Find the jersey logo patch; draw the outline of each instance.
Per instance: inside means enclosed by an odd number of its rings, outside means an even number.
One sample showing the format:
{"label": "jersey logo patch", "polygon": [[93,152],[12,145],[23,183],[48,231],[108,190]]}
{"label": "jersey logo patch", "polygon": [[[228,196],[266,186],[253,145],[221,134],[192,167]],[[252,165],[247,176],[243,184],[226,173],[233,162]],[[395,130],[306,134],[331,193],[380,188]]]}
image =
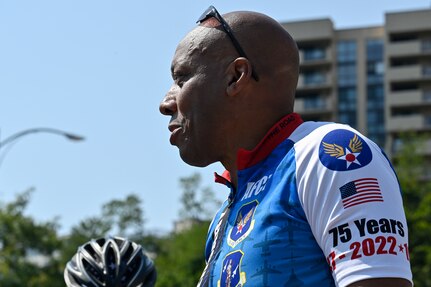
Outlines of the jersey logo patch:
{"label": "jersey logo patch", "polygon": [[340,129],[329,132],[323,139],[319,148],[319,158],[322,164],[329,169],[336,171],[345,171],[358,169],[370,163],[372,159],[372,154],[370,149],[366,142],[354,132],[341,129]]}
{"label": "jersey logo patch", "polygon": [[252,230],[254,226],[254,214],[259,201],[255,200],[242,206],[239,210],[236,217],[234,226],[232,228],[229,233],[227,241],[229,246],[234,247],[242,241],[249,235]]}
{"label": "jersey logo patch", "polygon": [[223,261],[222,268],[221,277],[217,284],[218,287],[239,287],[244,285],[246,281],[246,277],[245,272],[241,272],[241,264],[244,254],[241,250],[237,250],[226,255]]}

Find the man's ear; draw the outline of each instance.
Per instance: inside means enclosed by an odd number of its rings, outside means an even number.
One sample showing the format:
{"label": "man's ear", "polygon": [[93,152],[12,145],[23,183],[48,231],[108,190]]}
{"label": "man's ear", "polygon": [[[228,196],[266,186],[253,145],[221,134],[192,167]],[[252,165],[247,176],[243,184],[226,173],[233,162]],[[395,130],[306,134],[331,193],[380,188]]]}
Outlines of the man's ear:
{"label": "man's ear", "polygon": [[251,64],[249,60],[243,57],[239,57],[232,62],[228,67],[229,71],[228,70],[229,76],[229,82],[226,91],[229,96],[234,96],[238,94],[251,80],[252,72],[252,68]]}

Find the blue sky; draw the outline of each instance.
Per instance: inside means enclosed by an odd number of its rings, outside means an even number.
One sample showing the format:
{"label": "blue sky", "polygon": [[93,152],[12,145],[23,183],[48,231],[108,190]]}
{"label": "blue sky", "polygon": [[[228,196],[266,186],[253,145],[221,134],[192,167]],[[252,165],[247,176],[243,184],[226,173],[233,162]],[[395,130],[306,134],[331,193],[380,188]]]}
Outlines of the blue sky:
{"label": "blue sky", "polygon": [[250,10],[265,13],[279,21],[294,21],[330,17],[338,29],[354,27],[380,25],[384,22],[384,12],[430,8],[430,1],[411,0],[347,1],[336,0],[332,1],[279,1],[245,0],[229,1],[165,1],[137,1],[86,0],[62,1],[55,0],[21,1],[0,0],[0,122],[1,140],[24,129],[40,127],[57,128],[87,137],[84,142],[74,143],[52,134],[34,134],[21,138],[9,151],[0,165],[0,202],[10,201],[18,193],[32,187],[36,188],[27,212],[38,220],[48,220],[58,216],[62,233],[66,232],[83,218],[99,214],[101,205],[113,199],[120,199],[133,192],[142,197],[148,229],[169,231],[178,215],[180,190],[179,178],[198,172],[203,176],[205,186],[211,186],[221,200],[228,192],[213,182],[213,171],[223,172],[223,168],[217,163],[203,169],[188,166],[179,158],[177,149],[169,145],[168,118],[159,114],[158,105],[171,84],[170,63],[177,44],[185,34],[195,26],[195,21],[211,3],[222,13],[238,10]]}

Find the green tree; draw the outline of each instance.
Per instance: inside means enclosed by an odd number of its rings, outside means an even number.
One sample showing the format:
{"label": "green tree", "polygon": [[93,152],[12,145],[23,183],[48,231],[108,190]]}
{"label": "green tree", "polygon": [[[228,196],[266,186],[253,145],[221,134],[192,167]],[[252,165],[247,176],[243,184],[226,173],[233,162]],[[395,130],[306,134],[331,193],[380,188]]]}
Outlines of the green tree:
{"label": "green tree", "polygon": [[62,268],[56,252],[60,249],[61,243],[57,236],[58,225],[56,221],[42,222],[37,222],[31,217],[23,214],[29,202],[33,189],[30,189],[25,192],[18,195],[14,201],[0,206],[0,286],[15,287],[20,287],[24,286],[29,287],[43,286],[48,287],[59,287],[64,285],[62,279]]}
{"label": "green tree", "polygon": [[208,222],[200,222],[202,223],[197,223],[190,228],[179,233],[175,233],[163,239],[160,239],[160,243],[161,249],[157,255],[155,262],[158,272],[158,277],[157,286],[162,287],[183,287],[196,286],[205,264],[204,257],[204,243],[208,228]]}
{"label": "green tree", "polygon": [[102,206],[102,216],[109,224],[110,222],[111,229],[110,231],[116,234],[121,234],[121,235],[135,238],[143,235],[144,230],[143,228],[145,223],[143,210],[141,206],[142,202],[140,198],[136,194],[132,194],[127,196],[124,200],[112,200],[106,204]]}
{"label": "green tree", "polygon": [[108,235],[125,237],[130,240],[139,242],[143,240],[144,234],[144,215],[141,198],[134,194],[130,194],[124,199],[114,199],[102,206],[100,215],[83,219],[76,225],[72,227],[70,234],[63,238],[63,245],[61,252],[62,263],[65,264],[76,252],[78,247],[92,239],[103,237]]}
{"label": "green tree", "polygon": [[131,240],[150,245],[154,250],[160,240],[154,236],[144,236],[143,230],[144,218],[140,197],[132,194],[121,200],[115,199],[102,206],[100,215],[84,219],[72,228],[70,234],[60,238],[57,233],[59,227],[56,220],[45,222],[37,222],[30,216],[24,214],[29,203],[33,189],[29,190],[18,195],[14,201],[0,205],[0,286],[15,287],[64,287],[63,272],[66,262],[70,260],[79,246],[93,238],[104,236],[109,234],[127,237]]}
{"label": "green tree", "polygon": [[397,153],[394,158],[394,166],[397,172],[403,194],[404,205],[409,228],[409,244],[411,264],[415,286],[431,286],[431,256],[431,244],[430,240],[431,230],[431,184],[428,177],[426,179],[427,162],[423,152],[425,147],[425,137],[416,135],[413,133],[407,133],[401,136],[402,147]]}
{"label": "green tree", "polygon": [[193,220],[207,220],[211,219],[217,209],[222,203],[215,197],[214,193],[210,187],[201,187],[201,183],[202,181],[201,176],[198,172],[188,177],[184,177],[180,178],[180,186],[182,190],[182,194],[180,200],[182,206],[179,212],[180,218],[182,220],[192,219]]}
{"label": "green tree", "polygon": [[196,286],[202,272],[205,266],[204,251],[206,238],[210,221],[215,212],[219,207],[221,203],[216,199],[212,190],[208,187],[201,187],[201,178],[199,174],[194,174],[188,177],[180,178],[180,185],[182,189],[180,216],[180,222],[184,222],[188,228],[182,228],[175,231],[162,238],[159,238],[159,248],[155,262],[158,272],[158,276],[157,287],[181,287]]}

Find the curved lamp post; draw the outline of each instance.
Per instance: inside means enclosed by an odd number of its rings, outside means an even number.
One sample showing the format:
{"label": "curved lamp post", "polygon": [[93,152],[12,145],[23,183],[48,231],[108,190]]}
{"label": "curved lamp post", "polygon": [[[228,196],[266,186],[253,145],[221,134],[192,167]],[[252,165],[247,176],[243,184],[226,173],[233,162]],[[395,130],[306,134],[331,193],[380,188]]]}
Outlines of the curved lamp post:
{"label": "curved lamp post", "polygon": [[[64,137],[69,140],[74,141],[83,141],[84,137],[57,129],[51,128],[45,128],[41,127],[43,128],[34,128],[21,131],[14,134],[6,138],[2,141],[0,141],[0,151],[6,146],[14,142],[24,136],[35,133],[47,133],[56,134]],[[4,158],[0,158],[0,166],[3,159]]]}

